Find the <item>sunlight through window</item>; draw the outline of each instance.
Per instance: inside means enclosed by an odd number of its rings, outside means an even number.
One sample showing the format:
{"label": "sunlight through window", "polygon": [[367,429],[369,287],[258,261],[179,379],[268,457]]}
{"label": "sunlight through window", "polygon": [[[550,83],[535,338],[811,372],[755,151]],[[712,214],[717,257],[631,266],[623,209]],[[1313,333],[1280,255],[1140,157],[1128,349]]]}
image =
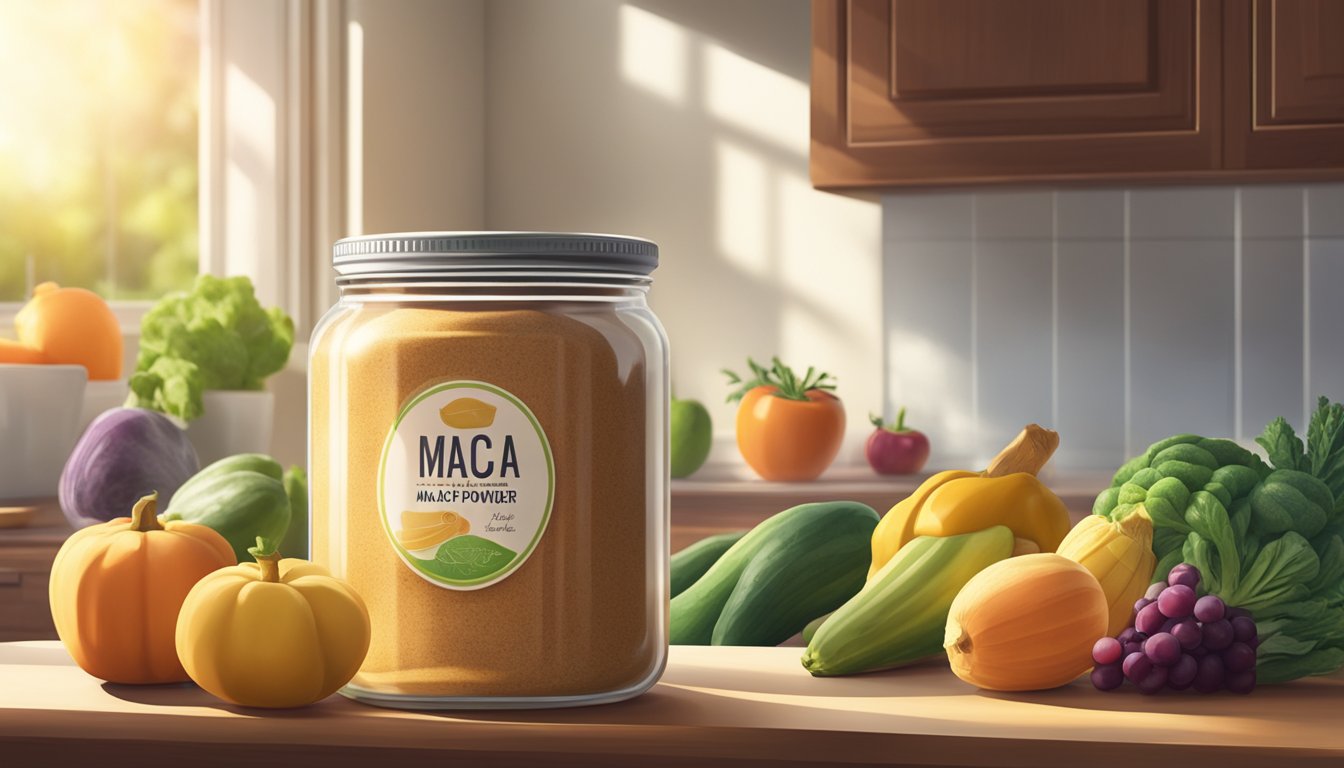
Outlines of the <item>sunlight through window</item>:
{"label": "sunlight through window", "polygon": [[23,301],[36,283],[51,280],[67,285],[88,287],[113,300],[148,299],[187,285],[198,270],[198,9],[196,0],[0,0],[0,177],[7,181],[0,189],[0,302]]}
{"label": "sunlight through window", "polygon": [[681,27],[661,17],[636,7],[625,5],[620,8],[620,51],[622,76],[628,81],[675,104],[685,102],[688,56],[688,35]]}
{"label": "sunlight through window", "polygon": [[802,156],[808,152],[810,96],[808,84],[797,80],[715,44],[704,45],[704,92],[708,111],[715,117],[748,133],[754,138],[762,139]]}

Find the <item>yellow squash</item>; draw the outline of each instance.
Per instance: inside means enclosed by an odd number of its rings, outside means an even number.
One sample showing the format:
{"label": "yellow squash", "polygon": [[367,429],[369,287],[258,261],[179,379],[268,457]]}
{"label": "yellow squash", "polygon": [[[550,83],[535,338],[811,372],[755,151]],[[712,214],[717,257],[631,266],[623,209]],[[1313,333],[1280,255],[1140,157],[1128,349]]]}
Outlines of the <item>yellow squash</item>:
{"label": "yellow squash", "polygon": [[984,689],[1003,691],[1041,690],[1065,685],[1092,667],[1091,653],[1094,642],[1106,634],[1108,609],[1105,595],[1094,576],[1080,564],[1054,553],[1039,553],[1004,559],[987,567],[967,582],[951,603],[943,642],[953,671],[960,679]]}
{"label": "yellow squash", "polygon": [[366,655],[370,638],[369,616],[364,602],[346,583],[331,576],[323,567],[298,559],[281,559],[272,545],[259,539],[257,548],[249,550],[258,561],[216,571],[197,583],[185,599],[176,627],[176,650],[188,675],[206,691],[229,702],[245,706],[276,708],[296,707],[316,702],[335,692],[353,677]]}
{"label": "yellow squash", "polygon": [[1088,515],[1072,529],[1057,549],[1057,553],[1083,565],[1097,578],[1107,598],[1109,610],[1108,635],[1115,636],[1128,625],[1136,601],[1146,593],[1157,561],[1152,549],[1153,528],[1148,514],[1140,507],[1116,523],[1100,515]]}
{"label": "yellow squash", "polygon": [[874,533],[869,578],[883,567],[899,549],[916,536],[950,536],[974,532],[998,525],[1008,526],[1017,538],[1031,542],[1041,552],[1053,552],[1069,530],[1069,517],[1064,503],[1035,477],[1058,445],[1058,434],[1033,424],[1028,426],[990,464],[984,472],[949,470],[931,476],[910,496],[897,504],[883,517]]}

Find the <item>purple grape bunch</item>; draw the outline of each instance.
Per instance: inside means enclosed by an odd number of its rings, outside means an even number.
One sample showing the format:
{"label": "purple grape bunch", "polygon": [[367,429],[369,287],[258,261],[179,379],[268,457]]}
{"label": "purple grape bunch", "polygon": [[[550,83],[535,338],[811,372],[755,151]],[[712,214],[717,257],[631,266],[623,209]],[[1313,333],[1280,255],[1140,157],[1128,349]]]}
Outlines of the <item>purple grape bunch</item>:
{"label": "purple grape bunch", "polygon": [[1143,694],[1154,694],[1166,689],[1179,691],[1193,688],[1203,694],[1225,689],[1234,693],[1249,693],[1256,686],[1256,651],[1258,640],[1256,625],[1248,610],[1228,607],[1218,595],[1197,596],[1201,575],[1196,567],[1181,562],[1171,569],[1166,580],[1151,584],[1145,596],[1136,601],[1131,624],[1116,637],[1101,637],[1093,647],[1094,668],[1090,677],[1097,690],[1109,691],[1120,688],[1128,678]]}

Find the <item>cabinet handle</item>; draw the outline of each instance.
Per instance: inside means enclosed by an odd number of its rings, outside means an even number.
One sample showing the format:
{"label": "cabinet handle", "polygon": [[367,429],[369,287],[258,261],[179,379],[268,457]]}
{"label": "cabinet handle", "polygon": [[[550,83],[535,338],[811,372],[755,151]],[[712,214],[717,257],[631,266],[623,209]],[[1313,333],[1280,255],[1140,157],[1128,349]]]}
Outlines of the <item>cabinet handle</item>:
{"label": "cabinet handle", "polygon": [[9,569],[0,569],[0,587],[18,587],[22,586],[23,578],[23,574],[21,571]]}

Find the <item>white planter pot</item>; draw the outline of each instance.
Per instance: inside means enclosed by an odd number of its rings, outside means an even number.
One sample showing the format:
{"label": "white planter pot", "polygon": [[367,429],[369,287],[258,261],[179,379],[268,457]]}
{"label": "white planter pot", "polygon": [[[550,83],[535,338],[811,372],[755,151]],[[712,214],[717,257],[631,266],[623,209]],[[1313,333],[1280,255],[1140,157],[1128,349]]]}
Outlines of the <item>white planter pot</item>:
{"label": "white planter pot", "polygon": [[61,472],[79,434],[80,412],[88,374],[82,365],[16,365],[0,364],[0,499],[32,499],[56,496]]}
{"label": "white planter pot", "polygon": [[266,391],[211,391],[203,393],[204,414],[188,425],[186,432],[196,450],[202,467],[225,457],[241,453],[270,453],[274,405],[274,395]]}

